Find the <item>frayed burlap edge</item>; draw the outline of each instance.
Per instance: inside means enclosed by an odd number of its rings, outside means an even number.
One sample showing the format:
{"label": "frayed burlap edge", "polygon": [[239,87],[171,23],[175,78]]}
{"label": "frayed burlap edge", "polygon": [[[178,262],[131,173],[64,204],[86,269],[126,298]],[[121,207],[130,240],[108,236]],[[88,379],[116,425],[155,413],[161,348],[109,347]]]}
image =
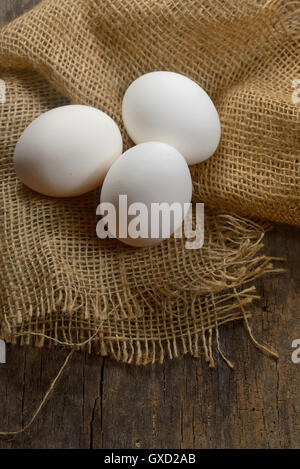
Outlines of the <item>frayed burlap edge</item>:
{"label": "frayed burlap edge", "polygon": [[[4,312],[1,324],[0,337],[8,343],[41,347],[59,346],[98,354],[102,356],[110,356],[115,359],[130,364],[143,365],[161,363],[167,358],[172,359],[188,353],[196,358],[203,354],[210,367],[215,367],[214,347],[229,366],[234,367],[221,351],[219,339],[219,327],[231,321],[244,320],[251,338],[257,346],[272,356],[277,355],[265,347],[258,344],[254,338],[249,323],[251,312],[249,307],[253,301],[260,298],[255,293],[254,281],[263,275],[282,271],[282,269],[274,266],[272,261],[281,259],[275,259],[259,253],[263,247],[262,240],[266,230],[272,227],[268,224],[257,223],[247,220],[247,229],[252,226],[253,234],[239,251],[240,258],[236,260],[237,264],[242,262],[245,275],[241,277],[240,282],[233,281],[229,287],[230,274],[225,277],[222,289],[204,294],[194,291],[192,295],[188,292],[187,300],[183,299],[182,313],[174,315],[169,306],[171,301],[176,301],[185,296],[161,287],[164,300],[162,303],[163,309],[157,312],[157,323],[155,323],[155,314],[151,310],[148,314],[120,319],[113,314],[109,314],[107,319],[97,321],[94,317],[84,320],[77,317],[76,312],[57,311],[56,315],[49,311],[49,317],[36,315],[32,321],[12,322]],[[226,215],[233,223],[246,221],[238,217]]]}
{"label": "frayed burlap edge", "polygon": [[[4,321],[0,335],[8,342],[31,345],[41,346],[54,344],[69,348],[68,353],[56,376],[51,382],[49,387],[42,400],[30,419],[22,428],[14,431],[0,431],[0,438],[12,438],[26,431],[36,420],[68,365],[75,350],[91,350],[92,345],[97,341],[100,346],[97,352],[104,356],[110,356],[120,361],[142,365],[150,363],[154,364],[157,358],[161,364],[166,356],[171,359],[180,355],[189,353],[197,358],[201,352],[201,346],[206,361],[212,369],[216,366],[213,354],[214,344],[218,353],[231,370],[235,365],[227,358],[221,348],[219,338],[219,326],[232,321],[243,320],[247,331],[252,342],[259,350],[276,360],[279,358],[278,354],[266,346],[258,342],[254,336],[249,321],[250,313],[245,307],[260,297],[254,294],[256,288],[253,286],[243,290],[232,289],[232,293],[225,295],[225,302],[230,301],[229,305],[223,307],[227,314],[223,320],[218,321],[216,313],[214,321],[207,324],[202,323],[202,329],[193,333],[189,333],[173,339],[158,340],[150,339],[142,341],[138,339],[129,343],[116,336],[104,336],[103,330],[105,321],[101,323],[90,337],[78,344],[65,342],[42,333],[27,332],[19,334],[16,330],[14,334],[8,323]],[[283,260],[278,258],[273,259],[263,255],[252,260],[258,264],[253,280],[267,273],[283,271],[282,269],[274,268],[271,260]],[[211,295],[213,306],[217,312],[216,298]],[[158,352],[157,357],[155,352],[156,348]]]}

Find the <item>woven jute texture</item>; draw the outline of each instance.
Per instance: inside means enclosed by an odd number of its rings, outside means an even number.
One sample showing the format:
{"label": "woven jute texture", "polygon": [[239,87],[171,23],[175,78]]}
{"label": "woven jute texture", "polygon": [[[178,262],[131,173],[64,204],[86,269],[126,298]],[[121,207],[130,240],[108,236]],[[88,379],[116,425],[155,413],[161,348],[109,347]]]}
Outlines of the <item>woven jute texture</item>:
{"label": "woven jute texture", "polygon": [[[300,110],[293,85],[300,76],[297,3],[277,1],[113,0],[45,0],[33,10],[4,28],[0,33],[0,73],[2,94],[0,108],[0,176],[1,191],[0,336],[8,341],[39,346],[58,344],[81,348],[131,363],[144,364],[187,353],[197,356],[203,351],[208,362],[213,366],[213,343],[225,359],[219,345],[219,325],[244,317],[248,323],[248,304],[255,298],[253,280],[272,268],[269,259],[259,253],[264,232],[263,225],[240,217],[246,216],[300,225]],[[126,148],[132,145],[123,128],[121,120],[121,104],[124,93],[131,82],[140,75],[153,70],[172,70],[188,76],[200,84],[212,97],[220,114],[222,126],[222,137],[219,149],[209,161],[193,167],[194,201],[205,202],[205,240],[203,249],[187,250],[182,239],[170,239],[153,248],[132,249],[115,240],[99,240],[96,235],[96,208],[99,202],[99,190],[81,197],[57,200],[37,194],[23,186],[16,178],[12,162],[14,147],[21,133],[32,120],[47,110],[70,102],[93,105],[108,113],[121,127]]]}

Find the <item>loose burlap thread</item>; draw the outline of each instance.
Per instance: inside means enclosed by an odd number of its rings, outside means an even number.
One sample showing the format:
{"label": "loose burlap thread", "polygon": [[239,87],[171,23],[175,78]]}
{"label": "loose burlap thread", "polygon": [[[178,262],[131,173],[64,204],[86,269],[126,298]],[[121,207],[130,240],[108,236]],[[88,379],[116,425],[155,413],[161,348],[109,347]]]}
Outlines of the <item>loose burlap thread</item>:
{"label": "loose burlap thread", "polygon": [[[241,217],[246,216],[300,225],[300,182],[299,107],[292,100],[292,82],[299,77],[299,36],[296,3],[280,1],[248,1],[140,0],[45,0],[34,9],[7,26],[0,33],[0,77],[5,83],[6,99],[0,106],[0,161],[2,205],[1,211],[0,318],[1,329],[0,336],[10,342],[40,346],[63,345],[111,356],[127,363],[146,364],[189,353],[197,357],[202,351],[209,365],[214,367],[213,344],[230,366],[219,345],[219,326],[231,321],[244,318],[251,336],[247,306],[256,298],[253,283],[256,278],[273,269],[269,259],[260,253],[265,225]],[[12,161],[14,147],[21,133],[34,118],[51,108],[72,102],[92,105],[108,113],[121,127],[126,148],[132,145],[121,123],[121,105],[123,94],[131,82],[141,74],[159,69],[179,72],[198,82],[212,97],[220,114],[222,126],[221,145],[212,159],[191,168],[194,186],[193,201],[205,202],[205,242],[202,250],[185,250],[184,240],[170,239],[153,248],[132,249],[115,240],[99,240],[96,235],[96,208],[99,202],[99,190],[74,199],[52,199],[32,192],[16,179]]]}

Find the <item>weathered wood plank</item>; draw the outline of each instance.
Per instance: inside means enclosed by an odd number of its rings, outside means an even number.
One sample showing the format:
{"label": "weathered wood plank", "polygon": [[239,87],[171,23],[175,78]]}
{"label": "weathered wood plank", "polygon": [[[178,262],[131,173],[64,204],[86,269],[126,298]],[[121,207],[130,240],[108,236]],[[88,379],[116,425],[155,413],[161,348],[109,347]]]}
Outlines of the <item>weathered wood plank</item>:
{"label": "weathered wood plank", "polygon": [[[216,357],[217,365],[216,369],[209,369],[202,359],[198,360],[188,357],[166,362],[163,366],[140,368],[125,366],[108,359],[101,359],[76,353],[49,401],[32,427],[25,433],[11,440],[0,440],[0,448],[200,448],[300,448],[299,428],[300,416],[299,384],[300,366],[291,362],[292,340],[300,337],[300,230],[286,227],[278,227],[266,236],[266,250],[272,256],[287,256],[287,270],[282,276],[270,276],[258,281],[258,290],[263,299],[253,307],[254,317],[252,323],[258,339],[267,342],[281,354],[277,364],[257,350],[249,340],[242,323],[226,325],[221,331],[221,342],[224,351],[235,364],[235,370],[231,371],[220,358]],[[8,346],[7,365],[0,365],[0,431],[17,429],[28,420],[39,403],[68,352],[64,350],[21,348]],[[2,0],[0,4],[0,26],[16,16],[40,0]]]}
{"label": "weathered wood plank", "polygon": [[1,0],[0,5],[0,27],[3,27],[7,23],[19,16],[23,13],[39,3],[42,0]]}

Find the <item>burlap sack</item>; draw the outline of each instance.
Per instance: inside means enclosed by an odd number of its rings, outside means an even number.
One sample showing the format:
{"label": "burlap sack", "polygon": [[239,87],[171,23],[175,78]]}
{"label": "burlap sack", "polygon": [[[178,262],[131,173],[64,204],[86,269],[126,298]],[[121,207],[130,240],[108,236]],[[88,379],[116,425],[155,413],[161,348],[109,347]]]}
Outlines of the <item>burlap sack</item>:
{"label": "burlap sack", "polygon": [[[292,102],[292,82],[299,77],[299,35],[297,31],[297,10],[291,2],[236,1],[154,0],[45,0],[32,11],[5,27],[0,33],[0,74],[2,89],[0,148],[1,193],[0,336],[8,341],[38,345],[67,344],[114,356],[118,360],[144,364],[188,352],[197,356],[202,348],[209,363],[213,365],[212,345],[214,332],[219,352],[218,325],[247,316],[244,307],[254,299],[252,281],[271,267],[268,259],[258,253],[263,235],[263,226],[233,215],[208,211],[210,207],[300,225],[299,106]],[[99,190],[75,199],[58,200],[42,196],[24,187],[16,178],[12,162],[14,146],[21,133],[30,122],[44,111],[68,102],[94,105],[111,115],[122,128],[121,105],[123,94],[130,83],[142,73],[162,69],[183,73],[198,82],[212,97],[220,113],[223,132],[220,148],[208,162],[193,167],[194,200],[206,203],[205,245],[201,250],[192,251],[185,249],[183,240],[172,239],[152,248],[134,250],[114,240],[101,242],[96,235],[96,207],[99,202]],[[132,145],[123,129],[125,147]]]}

